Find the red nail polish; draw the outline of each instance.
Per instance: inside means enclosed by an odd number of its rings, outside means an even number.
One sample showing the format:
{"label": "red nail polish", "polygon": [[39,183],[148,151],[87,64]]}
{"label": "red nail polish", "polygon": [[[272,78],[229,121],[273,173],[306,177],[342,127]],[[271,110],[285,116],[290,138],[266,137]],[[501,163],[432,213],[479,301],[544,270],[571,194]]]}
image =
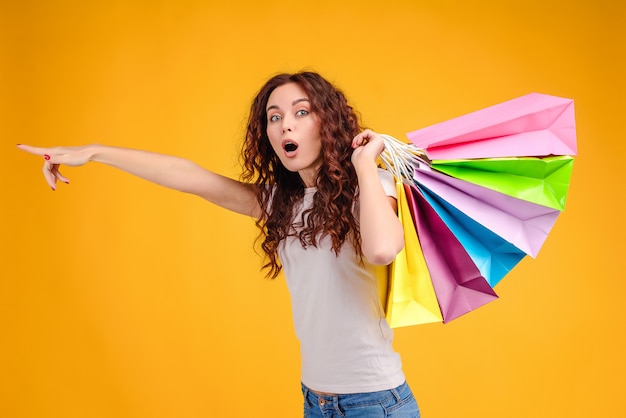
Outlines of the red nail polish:
{"label": "red nail polish", "polygon": [[57,190],[53,187],[51,187],[52,192],[53,191],[55,191]]}
{"label": "red nail polish", "polygon": [[49,156],[51,155],[45,154],[44,155],[44,159],[46,160],[50,160],[51,157]]}

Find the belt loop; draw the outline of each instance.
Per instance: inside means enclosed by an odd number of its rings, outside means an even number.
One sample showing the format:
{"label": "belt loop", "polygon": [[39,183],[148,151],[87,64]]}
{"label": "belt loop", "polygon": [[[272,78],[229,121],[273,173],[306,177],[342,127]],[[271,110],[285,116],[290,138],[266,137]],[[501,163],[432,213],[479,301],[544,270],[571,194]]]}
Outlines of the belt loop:
{"label": "belt loop", "polygon": [[309,393],[309,389],[306,385],[302,384],[303,392],[303,396],[305,404],[310,407],[311,405],[311,404],[308,398]]}
{"label": "belt loop", "polygon": [[401,397],[397,389],[398,388],[394,388],[390,390],[394,396],[395,397],[397,402],[399,402],[401,399]]}
{"label": "belt loop", "polygon": [[340,408],[339,401],[339,397],[337,396],[333,396],[333,407],[335,411],[340,415],[338,416],[344,416],[344,410],[343,412]]}

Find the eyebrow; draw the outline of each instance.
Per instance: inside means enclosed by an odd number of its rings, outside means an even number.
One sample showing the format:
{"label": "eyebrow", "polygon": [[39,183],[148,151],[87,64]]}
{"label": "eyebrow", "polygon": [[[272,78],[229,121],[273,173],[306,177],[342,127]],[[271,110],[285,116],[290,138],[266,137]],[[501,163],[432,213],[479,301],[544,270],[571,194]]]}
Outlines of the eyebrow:
{"label": "eyebrow", "polygon": [[[292,106],[294,106],[298,103],[303,102],[310,102],[308,98],[299,98],[301,99],[297,99],[292,102]],[[266,112],[270,111],[272,109],[279,109],[279,106],[277,105],[270,105],[266,110]]]}

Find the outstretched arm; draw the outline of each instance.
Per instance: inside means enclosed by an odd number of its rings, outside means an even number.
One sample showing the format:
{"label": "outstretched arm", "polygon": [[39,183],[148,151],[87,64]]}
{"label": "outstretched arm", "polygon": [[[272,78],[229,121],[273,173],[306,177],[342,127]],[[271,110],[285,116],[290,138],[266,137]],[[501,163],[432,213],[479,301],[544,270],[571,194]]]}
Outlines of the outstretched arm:
{"label": "outstretched arm", "polygon": [[352,145],[354,149],[352,157],[352,161],[357,174],[359,186],[359,204],[360,208],[359,217],[362,250],[365,257],[371,264],[386,265],[391,263],[404,246],[404,232],[396,213],[397,203],[395,199],[387,196],[380,182],[376,160],[384,148],[383,140],[377,133],[366,130],[354,138]]}
{"label": "outstretched arm", "polygon": [[90,162],[98,162],[106,164],[162,186],[199,196],[217,205],[238,213],[254,217],[259,217],[260,209],[256,199],[256,186],[234,180],[207,170],[189,160],[173,156],[141,150],[108,146],[93,144],[88,146],[43,148],[26,145],[17,145],[22,150],[44,157],[43,173],[47,182],[54,191],[57,180],[69,183],[68,179],[61,174],[59,170],[60,165],[80,166]]}

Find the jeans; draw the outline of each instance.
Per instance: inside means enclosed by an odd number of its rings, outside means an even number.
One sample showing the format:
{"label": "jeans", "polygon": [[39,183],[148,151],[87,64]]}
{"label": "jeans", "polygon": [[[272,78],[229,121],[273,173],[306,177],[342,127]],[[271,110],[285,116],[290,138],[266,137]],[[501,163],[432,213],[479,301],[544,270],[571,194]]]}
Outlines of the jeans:
{"label": "jeans", "polygon": [[304,418],[377,418],[381,417],[400,418],[420,418],[420,412],[416,401],[407,383],[406,382],[396,388],[382,391],[331,396],[321,396],[316,394],[304,385],[302,387],[304,398]]}

